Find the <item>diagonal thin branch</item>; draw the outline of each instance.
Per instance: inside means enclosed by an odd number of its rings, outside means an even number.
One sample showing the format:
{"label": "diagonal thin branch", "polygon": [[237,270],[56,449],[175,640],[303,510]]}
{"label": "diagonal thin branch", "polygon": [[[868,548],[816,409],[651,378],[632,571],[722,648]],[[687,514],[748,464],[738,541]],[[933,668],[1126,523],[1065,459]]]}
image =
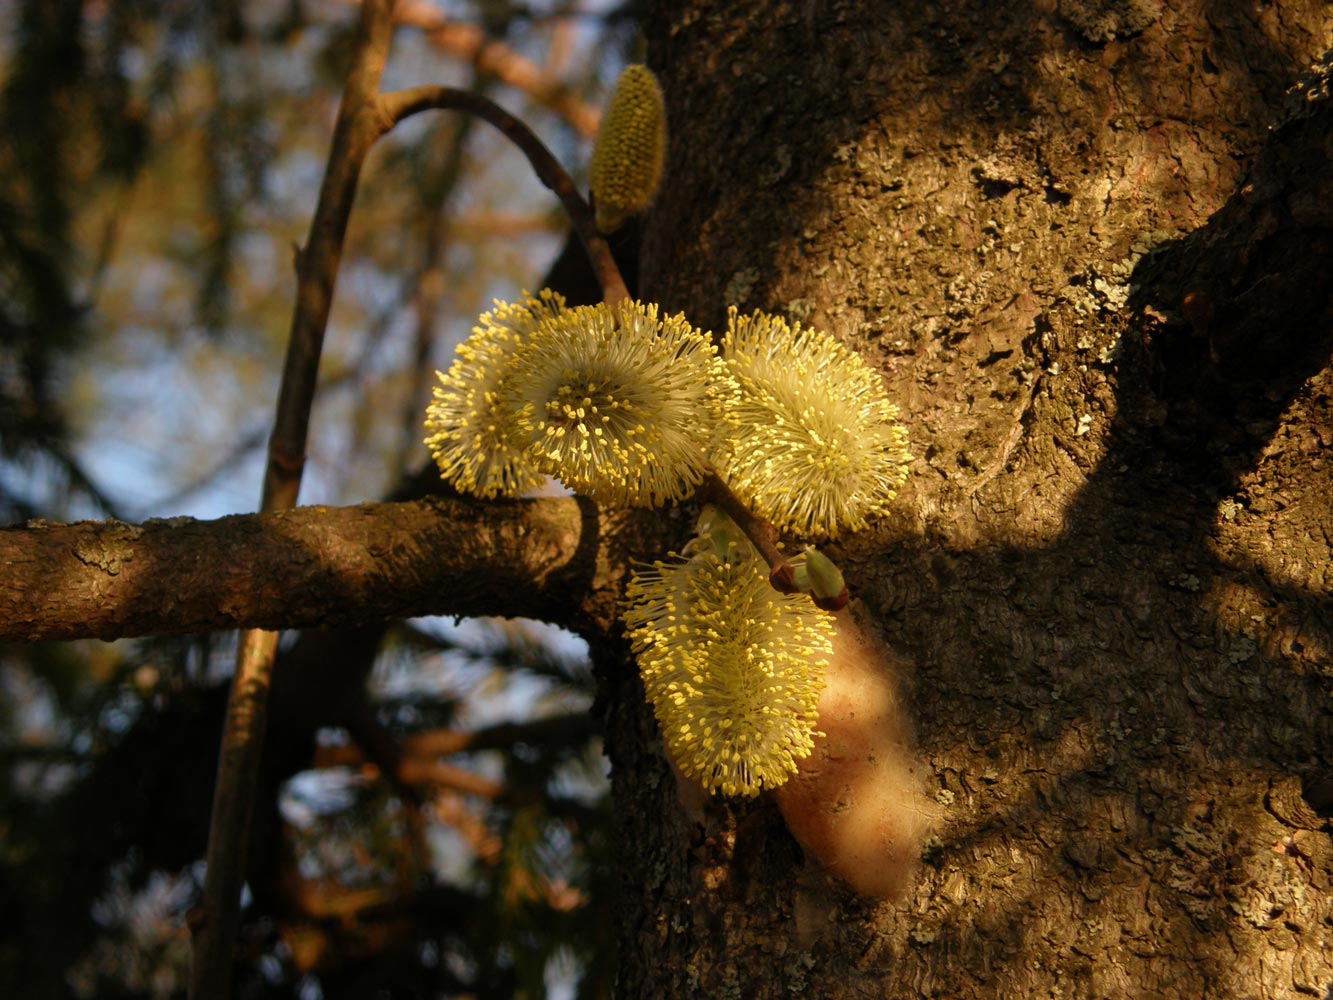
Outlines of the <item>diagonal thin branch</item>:
{"label": "diagonal thin branch", "polygon": [[[297,257],[297,294],[263,486],[261,508],[265,512],[294,506],[299,490],[320,356],[347,226],[364,157],[383,130],[376,101],[393,30],[393,0],[369,0],[364,4],[351,67],[338,112],[329,159],[308,241]],[[278,633],[250,629],[241,636],[225,722],[209,830],[201,919],[194,925],[190,1000],[223,1000],[230,996],[234,941],[240,918],[240,901]]]}

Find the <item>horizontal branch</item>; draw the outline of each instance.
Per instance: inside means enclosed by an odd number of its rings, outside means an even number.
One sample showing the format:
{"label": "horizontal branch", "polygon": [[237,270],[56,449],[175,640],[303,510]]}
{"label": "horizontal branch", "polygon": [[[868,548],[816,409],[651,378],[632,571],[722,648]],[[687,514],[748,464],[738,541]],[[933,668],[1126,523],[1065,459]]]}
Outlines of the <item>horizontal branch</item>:
{"label": "horizontal branch", "polygon": [[668,544],[666,520],[659,514],[601,510],[588,501],[570,498],[487,503],[468,499],[432,497],[414,502],[369,504],[344,508],[308,507],[208,521],[177,518],[134,525],[121,522],[42,523],[0,528],[0,642],[182,634],[242,628],[272,629],[349,626],[434,614],[523,616],[596,632],[611,627],[627,560],[656,556]]}

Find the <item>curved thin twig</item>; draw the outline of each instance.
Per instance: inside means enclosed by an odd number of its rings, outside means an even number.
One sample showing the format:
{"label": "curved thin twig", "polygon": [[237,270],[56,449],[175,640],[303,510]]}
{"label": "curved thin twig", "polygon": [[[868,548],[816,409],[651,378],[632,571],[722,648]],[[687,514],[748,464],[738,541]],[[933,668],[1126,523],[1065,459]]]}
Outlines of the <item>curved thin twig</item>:
{"label": "curved thin twig", "polygon": [[716,504],[730,517],[749,539],[770,568],[770,581],[774,588],[784,593],[791,593],[795,588],[793,568],[776,543],[776,531],[771,523],[756,516],[724,481],[715,473],[709,473],[696,491],[698,501]]}
{"label": "curved thin twig", "polygon": [[421,86],[381,95],[379,100],[385,130],[413,115],[430,109],[463,111],[480,117],[500,131],[525,154],[540,181],[559,198],[589,257],[603,291],[604,299],[610,306],[630,296],[606,240],[597,230],[592,210],[563,166],[528,126],[489,99],[479,94],[442,86]]}

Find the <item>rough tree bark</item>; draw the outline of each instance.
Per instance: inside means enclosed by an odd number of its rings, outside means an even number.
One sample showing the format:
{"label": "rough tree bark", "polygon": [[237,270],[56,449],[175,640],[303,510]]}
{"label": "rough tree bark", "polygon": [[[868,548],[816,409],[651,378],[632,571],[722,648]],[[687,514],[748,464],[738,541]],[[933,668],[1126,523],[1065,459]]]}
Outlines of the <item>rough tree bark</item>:
{"label": "rough tree bark", "polygon": [[804,860],[771,804],[711,805],[697,822],[678,805],[637,680],[614,645],[600,649],[623,867],[622,997],[1242,997],[1333,996],[1333,851],[1325,819],[1333,751],[1333,629],[1330,625],[1330,319],[1333,125],[1324,73],[1285,93],[1333,42],[1322,2],[1051,0],[1040,4],[703,2],[649,4],[649,59],[667,91],[671,128],[667,188],[646,223],[642,294],[718,329],[728,302],[779,312],[832,332],[879,367],[905,412],[917,459],[897,517],[838,551],[863,617],[890,642],[918,728],[919,754],[944,814],[907,898],[878,904],[854,898]]}

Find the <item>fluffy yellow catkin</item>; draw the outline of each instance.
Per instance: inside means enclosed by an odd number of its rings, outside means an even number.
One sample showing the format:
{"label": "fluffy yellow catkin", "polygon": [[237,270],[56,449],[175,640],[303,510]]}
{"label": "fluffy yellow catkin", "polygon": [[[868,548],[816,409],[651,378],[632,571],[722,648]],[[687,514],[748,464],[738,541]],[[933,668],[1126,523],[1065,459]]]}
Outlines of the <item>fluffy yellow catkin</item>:
{"label": "fluffy yellow catkin", "polygon": [[613,307],[602,304],[572,308],[541,324],[515,353],[507,386],[515,422],[527,436],[529,460],[540,470],[555,477],[575,492],[610,504],[655,507],[687,498],[703,478],[708,430],[720,405],[714,395],[733,386],[710,340],[680,315],[660,317],[657,307],[627,300]]}
{"label": "fluffy yellow catkin", "polygon": [[653,200],[660,184],[665,162],[666,136],[665,104],[662,92],[654,74],[644,65],[630,65],[622,72],[603,118],[594,144],[590,168],[590,181],[594,199],[597,229],[610,233],[632,216],[644,211]]}
{"label": "fluffy yellow catkin", "polygon": [[425,418],[426,443],[445,480],[461,491],[485,498],[498,496],[513,497],[540,487],[546,478],[525,453],[527,441],[516,422],[513,403],[506,389],[513,357],[541,324],[559,315],[564,310],[564,298],[548,290],[535,297],[524,293],[516,304],[496,302],[493,310],[482,315],[469,338],[456,348],[455,359],[447,372],[437,372],[438,381]]}
{"label": "fluffy yellow catkin", "polygon": [[835,538],[865,528],[869,518],[884,514],[906,477],[911,458],[896,407],[888,400],[881,377],[857,355],[827,335],[760,312],[741,317],[732,306],[722,354],[740,390],[728,410],[728,433],[719,435],[712,459],[721,476],[749,507],[780,530],[809,539]]}
{"label": "fluffy yellow catkin", "polygon": [[653,704],[669,757],[681,775],[712,793],[750,797],[786,782],[815,745],[815,707],[823,687],[822,673],[831,647],[833,617],[802,596],[778,594],[768,583],[767,568],[750,543],[722,513],[707,505],[699,520],[699,533],[681,556],[637,569],[628,589],[631,605],[624,615],[649,701]]}

